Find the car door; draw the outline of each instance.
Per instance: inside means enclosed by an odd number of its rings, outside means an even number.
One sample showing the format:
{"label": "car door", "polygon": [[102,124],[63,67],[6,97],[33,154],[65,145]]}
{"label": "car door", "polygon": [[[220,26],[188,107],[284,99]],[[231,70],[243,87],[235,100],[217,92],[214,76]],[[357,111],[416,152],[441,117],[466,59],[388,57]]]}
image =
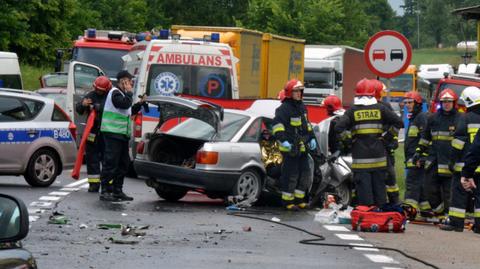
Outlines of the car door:
{"label": "car door", "polygon": [[81,115],[75,112],[75,107],[76,103],[81,101],[84,96],[90,91],[93,90],[93,83],[95,79],[99,76],[105,75],[105,73],[97,66],[81,62],[72,61],[69,66],[67,86],[67,97],[66,112],[71,118],[74,122],[77,127],[77,144],[79,144],[85,125],[86,119],[88,115]]}
{"label": "car door", "polygon": [[33,141],[39,137],[40,133],[39,129],[45,126],[38,126],[32,121],[42,109],[45,104],[40,101],[11,96],[0,96],[0,171],[7,172],[13,172],[20,171],[24,165],[23,161],[25,152],[27,152],[30,145]]}

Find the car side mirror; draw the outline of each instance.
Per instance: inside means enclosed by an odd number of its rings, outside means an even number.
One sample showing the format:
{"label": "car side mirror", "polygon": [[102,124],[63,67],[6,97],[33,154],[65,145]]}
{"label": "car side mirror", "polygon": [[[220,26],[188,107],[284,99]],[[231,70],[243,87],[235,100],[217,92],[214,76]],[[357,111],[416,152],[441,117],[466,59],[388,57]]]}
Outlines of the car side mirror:
{"label": "car side mirror", "polygon": [[29,228],[29,218],[28,211],[24,203],[19,199],[8,195],[0,194],[0,243],[6,243],[15,242],[23,239],[27,236]]}

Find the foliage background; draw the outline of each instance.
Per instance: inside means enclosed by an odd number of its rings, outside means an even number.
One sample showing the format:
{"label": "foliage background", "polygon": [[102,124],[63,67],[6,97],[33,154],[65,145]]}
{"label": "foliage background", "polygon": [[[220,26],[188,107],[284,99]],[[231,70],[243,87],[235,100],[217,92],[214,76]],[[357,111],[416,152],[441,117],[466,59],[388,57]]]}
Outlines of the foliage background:
{"label": "foliage background", "polygon": [[479,0],[404,0],[404,16],[397,16],[386,0],[185,0],[0,0],[0,51],[16,51],[23,63],[39,66],[51,65],[54,61],[55,49],[70,47],[72,40],[83,34],[84,29],[90,28],[120,30],[135,32],[166,28],[174,24],[223,26],[238,26],[293,37],[306,39],[308,44],[342,44],[362,48],[371,34],[384,29],[394,29],[404,34],[415,48],[420,44],[420,48],[444,46],[451,46],[466,38],[471,41],[475,35],[475,28],[472,21],[466,28],[460,17],[449,14],[454,8],[477,5]]}

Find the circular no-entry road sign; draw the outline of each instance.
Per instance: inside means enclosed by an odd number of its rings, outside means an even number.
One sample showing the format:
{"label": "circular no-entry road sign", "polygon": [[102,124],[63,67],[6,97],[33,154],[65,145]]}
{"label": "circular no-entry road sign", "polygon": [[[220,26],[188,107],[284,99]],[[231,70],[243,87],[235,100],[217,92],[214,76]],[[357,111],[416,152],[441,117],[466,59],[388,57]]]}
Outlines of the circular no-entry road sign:
{"label": "circular no-entry road sign", "polygon": [[372,72],[381,77],[389,78],[397,76],[403,73],[408,67],[411,61],[412,55],[412,50],[409,41],[401,34],[395,31],[387,30],[377,33],[369,39],[364,50],[364,57],[368,67]]}

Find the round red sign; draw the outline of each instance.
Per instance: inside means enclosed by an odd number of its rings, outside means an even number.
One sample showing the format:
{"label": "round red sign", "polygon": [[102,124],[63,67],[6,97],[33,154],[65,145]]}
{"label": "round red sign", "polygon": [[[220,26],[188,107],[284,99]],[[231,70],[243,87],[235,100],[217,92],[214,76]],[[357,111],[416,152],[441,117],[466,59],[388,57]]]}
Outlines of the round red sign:
{"label": "round red sign", "polygon": [[403,73],[408,67],[411,61],[412,53],[411,45],[405,36],[395,31],[388,30],[377,33],[369,39],[364,50],[364,57],[368,67],[372,72],[381,77],[388,78],[397,76]]}

